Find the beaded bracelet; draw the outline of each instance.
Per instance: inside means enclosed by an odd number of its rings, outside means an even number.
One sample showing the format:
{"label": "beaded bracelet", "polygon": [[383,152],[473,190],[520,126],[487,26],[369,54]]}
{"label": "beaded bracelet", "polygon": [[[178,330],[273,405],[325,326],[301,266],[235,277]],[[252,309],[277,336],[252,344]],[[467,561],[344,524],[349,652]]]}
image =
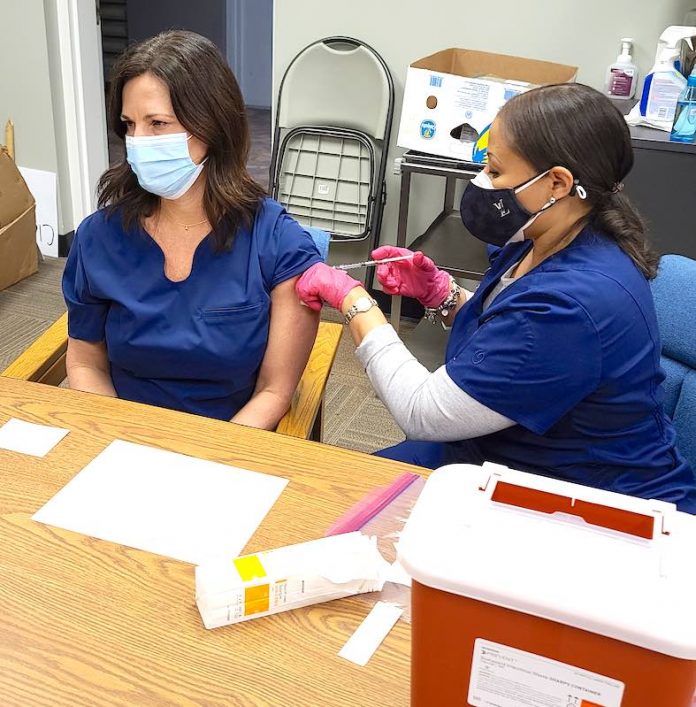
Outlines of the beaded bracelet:
{"label": "beaded bracelet", "polygon": [[436,308],[425,308],[425,318],[432,324],[436,323],[438,314],[443,319],[447,317],[452,309],[456,306],[461,294],[461,288],[452,277],[450,280],[450,292],[447,298]]}

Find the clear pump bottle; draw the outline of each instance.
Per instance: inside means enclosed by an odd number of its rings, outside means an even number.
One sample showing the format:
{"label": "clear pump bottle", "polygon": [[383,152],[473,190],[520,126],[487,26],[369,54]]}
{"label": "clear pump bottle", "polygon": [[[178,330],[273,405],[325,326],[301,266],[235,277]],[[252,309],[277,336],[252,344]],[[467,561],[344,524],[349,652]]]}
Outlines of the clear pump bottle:
{"label": "clear pump bottle", "polygon": [[631,53],[633,38],[623,38],[621,41],[621,51],[616,61],[608,67],[606,76],[605,87],[605,92],[609,97],[627,100],[633,98],[635,93],[638,75],[638,71],[637,67],[633,62]]}

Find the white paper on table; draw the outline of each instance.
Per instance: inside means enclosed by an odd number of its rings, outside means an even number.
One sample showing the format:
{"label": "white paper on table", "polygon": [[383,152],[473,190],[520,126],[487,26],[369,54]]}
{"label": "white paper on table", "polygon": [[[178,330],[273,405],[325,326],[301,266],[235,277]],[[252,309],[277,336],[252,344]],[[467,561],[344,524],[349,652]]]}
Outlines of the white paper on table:
{"label": "white paper on table", "polygon": [[12,417],[0,429],[0,448],[38,457],[43,457],[68,434],[70,430],[23,421]]}
{"label": "white paper on table", "polygon": [[225,555],[236,558],[289,482],[285,479],[116,439],[33,516],[33,520],[195,564],[211,556]]}
{"label": "white paper on table", "polygon": [[44,255],[58,257],[58,222],[56,173],[48,171],[19,167],[19,170],[36,202],[36,238],[39,248]]}
{"label": "white paper on table", "polygon": [[389,633],[400,617],[403,612],[403,608],[395,604],[380,601],[376,603],[374,607],[346,643],[337,655],[361,666],[365,666],[371,657]]}

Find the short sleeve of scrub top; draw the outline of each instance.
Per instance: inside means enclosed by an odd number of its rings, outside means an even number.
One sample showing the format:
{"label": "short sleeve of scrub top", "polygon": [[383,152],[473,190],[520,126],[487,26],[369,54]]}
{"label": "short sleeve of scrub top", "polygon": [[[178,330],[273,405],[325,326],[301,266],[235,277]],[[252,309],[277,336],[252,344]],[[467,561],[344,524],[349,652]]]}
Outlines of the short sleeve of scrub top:
{"label": "short sleeve of scrub top", "polygon": [[104,340],[106,319],[109,311],[109,301],[94,295],[86,272],[79,238],[76,234],[65,268],[63,278],[63,292],[69,314],[68,323],[68,332],[70,337],[91,342],[98,342]]}
{"label": "short sleeve of scrub top", "polygon": [[283,210],[278,217],[275,224],[273,237],[267,240],[262,251],[260,251],[263,272],[271,290],[278,285],[302,273],[312,264],[321,260],[317,247],[309,234],[290,216]]}
{"label": "short sleeve of scrub top", "polygon": [[310,235],[276,202],[268,198],[261,203],[251,228],[239,228],[231,249],[217,252],[210,237],[203,240],[195,251],[189,276],[180,282],[169,281],[164,271],[164,256],[160,246],[141,228],[123,230],[120,213],[99,211],[87,218],[79,227],[66,265],[63,287],[69,315],[69,333],[72,338],[106,342],[113,384],[120,398],[228,420],[251,398],[267,345],[270,326],[272,290],[281,283],[300,274],[322,258]]}
{"label": "short sleeve of scrub top", "polygon": [[483,313],[481,325],[448,360],[446,367],[450,376],[458,386],[481,403],[537,434],[543,434],[571,409],[595,389],[601,378],[601,347],[598,334],[588,314],[572,297],[560,292],[522,291],[518,293],[505,292]]}

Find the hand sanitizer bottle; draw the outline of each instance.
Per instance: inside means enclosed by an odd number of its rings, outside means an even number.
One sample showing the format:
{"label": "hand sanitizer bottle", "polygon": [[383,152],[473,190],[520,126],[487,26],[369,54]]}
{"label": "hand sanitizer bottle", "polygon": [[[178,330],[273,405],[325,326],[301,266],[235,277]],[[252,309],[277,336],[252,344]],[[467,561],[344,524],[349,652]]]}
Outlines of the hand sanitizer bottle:
{"label": "hand sanitizer bottle", "polygon": [[696,142],[696,65],[688,78],[687,85],[678,98],[674,120],[670,137],[671,141],[686,143],[692,143]]}
{"label": "hand sanitizer bottle", "polygon": [[635,93],[638,75],[638,71],[637,67],[633,62],[631,52],[633,39],[624,37],[621,41],[621,52],[617,58],[616,62],[610,65],[607,71],[605,85],[605,92],[609,97],[627,100],[633,98]]}

